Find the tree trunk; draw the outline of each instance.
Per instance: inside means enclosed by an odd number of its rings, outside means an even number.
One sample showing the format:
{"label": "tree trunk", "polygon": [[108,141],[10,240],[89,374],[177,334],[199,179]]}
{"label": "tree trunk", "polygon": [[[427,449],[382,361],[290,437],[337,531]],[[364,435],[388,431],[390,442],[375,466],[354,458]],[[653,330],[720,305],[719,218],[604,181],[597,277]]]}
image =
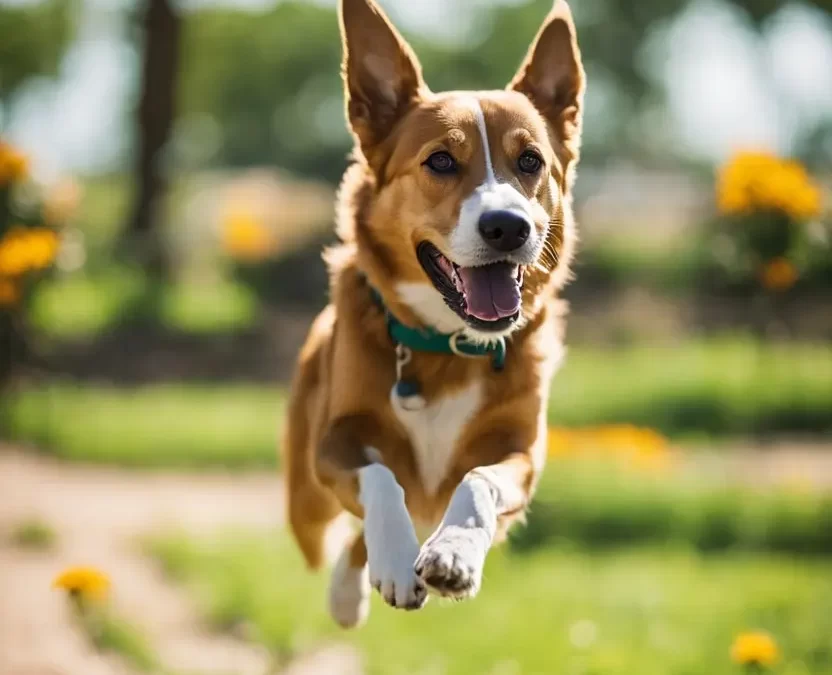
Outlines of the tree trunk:
{"label": "tree trunk", "polygon": [[165,275],[166,261],[159,226],[162,219],[161,207],[168,186],[163,164],[163,151],[170,137],[174,114],[181,35],[181,19],[169,0],[148,0],[142,21],[144,46],[141,87],[136,119],[138,132],[137,162],[134,175],[135,191],[132,213],[126,234],[126,241],[131,253],[148,271],[157,276]]}

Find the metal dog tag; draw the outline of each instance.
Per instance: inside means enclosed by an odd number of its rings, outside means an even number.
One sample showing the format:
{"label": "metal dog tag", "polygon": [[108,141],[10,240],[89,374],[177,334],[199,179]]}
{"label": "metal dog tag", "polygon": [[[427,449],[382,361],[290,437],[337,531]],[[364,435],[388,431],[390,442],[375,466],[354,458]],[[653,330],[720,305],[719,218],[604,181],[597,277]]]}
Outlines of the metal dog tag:
{"label": "metal dog tag", "polygon": [[394,387],[394,394],[401,408],[408,411],[417,411],[423,409],[426,404],[425,400],[421,395],[421,388],[417,380],[411,379],[405,379],[403,376],[404,367],[412,360],[412,351],[407,347],[401,344],[396,346],[396,381]]}

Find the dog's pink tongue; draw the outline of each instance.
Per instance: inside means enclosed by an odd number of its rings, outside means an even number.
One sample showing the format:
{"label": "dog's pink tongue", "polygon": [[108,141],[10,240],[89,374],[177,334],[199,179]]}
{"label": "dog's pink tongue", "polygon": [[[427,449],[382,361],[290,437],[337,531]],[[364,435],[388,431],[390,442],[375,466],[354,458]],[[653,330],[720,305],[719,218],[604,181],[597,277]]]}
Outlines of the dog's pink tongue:
{"label": "dog's pink tongue", "polygon": [[521,301],[520,289],[516,277],[516,268],[508,263],[497,263],[480,267],[462,267],[458,269],[466,301],[468,314],[485,321],[493,321],[513,315],[519,310]]}

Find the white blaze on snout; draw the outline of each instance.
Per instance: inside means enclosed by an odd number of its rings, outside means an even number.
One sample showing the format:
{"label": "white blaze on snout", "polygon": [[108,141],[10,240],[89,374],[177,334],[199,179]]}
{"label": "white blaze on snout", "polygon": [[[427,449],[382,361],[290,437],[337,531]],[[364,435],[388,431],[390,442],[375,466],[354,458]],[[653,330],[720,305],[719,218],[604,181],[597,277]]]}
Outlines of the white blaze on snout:
{"label": "white blaze on snout", "polygon": [[[451,256],[456,264],[466,267],[476,267],[489,261],[490,249],[480,236],[478,224],[483,212],[494,210],[510,210],[523,214],[533,222],[547,219],[545,211],[539,204],[534,204],[509,183],[499,181],[495,173],[484,114],[478,99],[470,99],[482,143],[486,171],[485,180],[462,204],[458,223],[450,237]],[[528,242],[514,254],[524,262],[532,263],[539,253],[543,241],[533,226]]]}

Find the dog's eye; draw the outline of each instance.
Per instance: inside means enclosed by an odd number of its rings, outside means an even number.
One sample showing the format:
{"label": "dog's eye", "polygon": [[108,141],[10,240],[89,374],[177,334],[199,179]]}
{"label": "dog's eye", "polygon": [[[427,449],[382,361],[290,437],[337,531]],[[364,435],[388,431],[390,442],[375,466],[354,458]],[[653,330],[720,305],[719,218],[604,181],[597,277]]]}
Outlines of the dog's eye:
{"label": "dog's eye", "polygon": [[457,168],[457,164],[454,158],[447,152],[443,151],[439,151],[430,155],[424,163],[426,166],[434,172],[440,174],[450,174],[455,172]]}
{"label": "dog's eye", "polygon": [[535,174],[542,168],[543,161],[538,154],[530,150],[526,150],[518,159],[518,167],[521,172],[528,174]]}

